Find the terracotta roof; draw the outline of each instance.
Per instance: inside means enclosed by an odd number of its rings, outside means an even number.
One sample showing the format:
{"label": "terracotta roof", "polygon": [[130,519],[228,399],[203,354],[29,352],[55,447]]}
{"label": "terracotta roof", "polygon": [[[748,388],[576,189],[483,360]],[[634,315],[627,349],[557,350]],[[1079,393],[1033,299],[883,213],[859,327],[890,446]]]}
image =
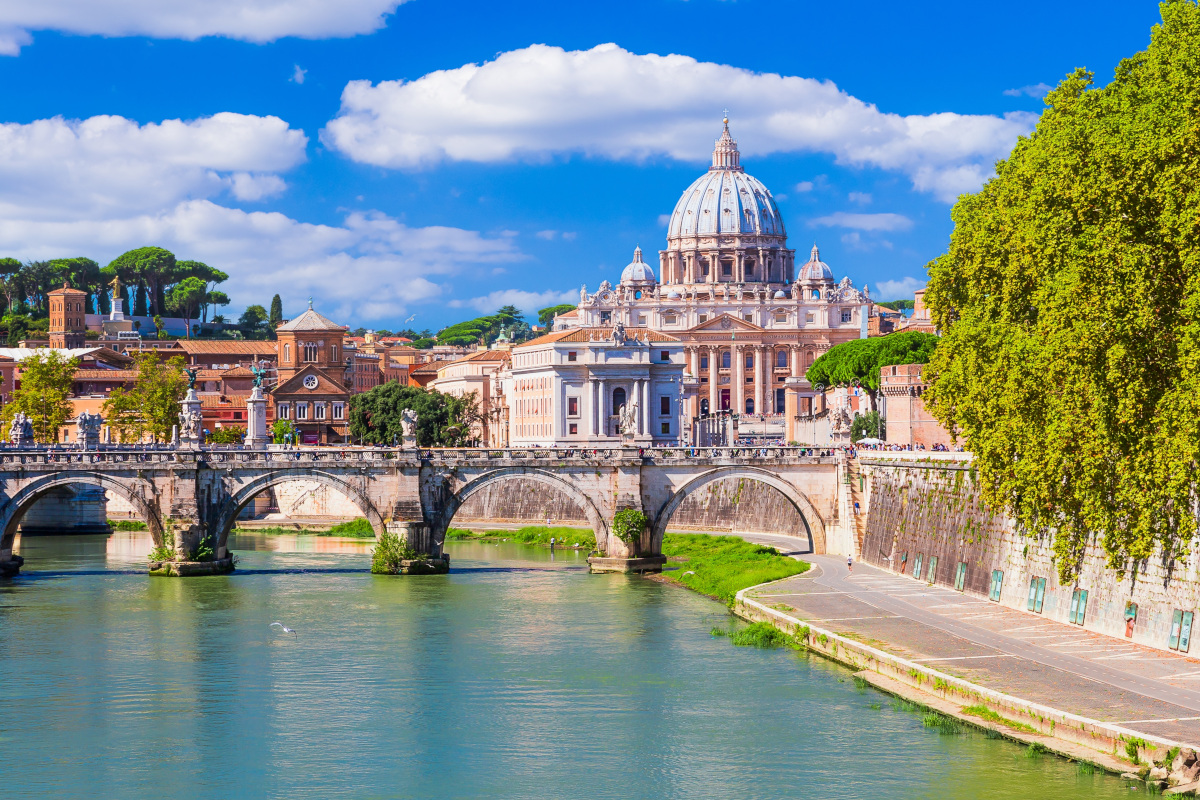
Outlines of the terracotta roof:
{"label": "terracotta roof", "polygon": [[[220,376],[228,378],[232,377],[239,378],[254,378],[254,373],[248,368],[240,365],[224,370],[215,370]],[[208,372],[208,370],[202,370],[201,372]]]}
{"label": "terracotta roof", "polygon": [[574,319],[579,317],[579,311],[578,306],[569,311],[559,314],[554,317],[557,319]]}
{"label": "terracotta roof", "polygon": [[410,370],[410,374],[415,374],[419,373],[424,374],[436,374],[439,368],[447,363],[446,361],[431,361],[416,366]]}
{"label": "terracotta roof", "polygon": [[276,328],[277,331],[304,331],[315,330],[346,331],[349,327],[340,325],[325,317],[310,307],[298,317]]}
{"label": "terracotta roof", "polygon": [[47,293],[50,296],[66,295],[67,294],[82,295],[86,296],[87,292],[70,287],[69,284],[64,282],[64,285],[60,288]]}
{"label": "terracotta roof", "polygon": [[254,356],[269,355],[277,355],[276,343],[272,341],[242,340],[179,340],[176,344],[189,355],[206,354],[228,354]]}
{"label": "terracotta roof", "polygon": [[[599,328],[576,328],[550,333],[515,346],[514,349],[556,342],[591,342],[600,343],[611,340],[613,329],[608,327]],[[680,342],[678,338],[661,332],[640,328],[626,328],[626,337],[631,340],[636,338],[639,342],[647,340],[651,342]]]}
{"label": "terracotta roof", "polygon": [[199,394],[202,406],[211,408],[216,407],[227,408],[246,407],[246,402],[249,396],[242,395]]}
{"label": "terracotta roof", "polygon": [[136,380],[139,371],[132,369],[77,369],[74,375],[74,380],[95,380],[102,379],[126,381],[127,380]]}

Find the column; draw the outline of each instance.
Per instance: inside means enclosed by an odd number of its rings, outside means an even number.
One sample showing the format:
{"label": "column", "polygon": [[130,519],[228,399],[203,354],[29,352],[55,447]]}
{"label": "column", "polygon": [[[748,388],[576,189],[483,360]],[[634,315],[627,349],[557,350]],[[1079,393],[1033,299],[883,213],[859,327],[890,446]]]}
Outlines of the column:
{"label": "column", "polygon": [[760,344],[754,346],[754,355],[755,359],[754,370],[754,390],[755,414],[762,414],[765,412],[763,387],[763,361],[765,350],[763,346]]}
{"label": "column", "polygon": [[599,435],[604,436],[608,435],[606,412],[607,396],[604,379],[601,378],[598,382],[598,388],[599,400],[597,408],[598,413]]}
{"label": "column", "polygon": [[791,365],[791,378],[802,377],[801,364],[800,366],[801,350],[798,345],[790,345]]}
{"label": "column", "polygon": [[589,377],[589,434],[595,437],[598,433],[598,422],[599,416],[598,403],[597,384],[594,377]]}
{"label": "column", "polygon": [[648,379],[641,382],[642,406],[643,411],[642,416],[643,429],[642,432],[645,435],[651,435],[651,418],[650,395],[650,382]]}
{"label": "column", "polygon": [[740,414],[744,413],[744,356],[742,347],[734,343],[731,347],[731,367],[730,371],[731,393],[731,409],[733,413]]}
{"label": "column", "polygon": [[715,413],[719,408],[719,348],[715,345],[709,345],[708,371],[709,385],[709,414]]}

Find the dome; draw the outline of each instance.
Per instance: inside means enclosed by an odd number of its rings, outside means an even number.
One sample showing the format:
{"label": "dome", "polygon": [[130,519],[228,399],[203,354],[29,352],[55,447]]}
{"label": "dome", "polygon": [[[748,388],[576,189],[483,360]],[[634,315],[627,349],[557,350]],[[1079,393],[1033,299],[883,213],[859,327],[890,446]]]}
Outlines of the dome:
{"label": "dome", "polygon": [[800,268],[798,280],[827,281],[833,281],[833,276],[829,266],[820,260],[819,255],[818,247],[814,244],[810,254],[810,260]]}
{"label": "dome", "polygon": [[747,234],[787,237],[780,212],[769,190],[760,181],[744,172],[735,140],[730,136],[726,119],[725,128],[713,151],[713,166],[684,191],[673,212],[668,229],[668,239],[727,234]]}
{"label": "dome", "polygon": [[774,294],[774,299],[786,299],[785,293],[781,290],[777,290]]}
{"label": "dome", "polygon": [[623,284],[632,283],[657,283],[653,270],[643,260],[642,251],[639,245],[634,252],[634,260],[624,268],[621,274],[620,282]]}

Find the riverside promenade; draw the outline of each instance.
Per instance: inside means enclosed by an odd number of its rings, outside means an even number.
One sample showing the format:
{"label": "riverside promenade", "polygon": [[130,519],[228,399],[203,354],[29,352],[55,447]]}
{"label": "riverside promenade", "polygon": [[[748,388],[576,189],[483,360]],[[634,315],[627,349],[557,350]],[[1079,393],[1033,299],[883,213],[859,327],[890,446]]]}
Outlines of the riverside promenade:
{"label": "riverside promenade", "polygon": [[798,553],[806,544],[792,537],[747,533],[746,540],[768,544],[815,564],[808,573],[747,591],[745,597],[824,630],[984,688],[1142,735],[1195,747],[1200,744],[1200,659],[1158,650],[1000,606],[985,599],[858,564],[850,575],[844,558]]}

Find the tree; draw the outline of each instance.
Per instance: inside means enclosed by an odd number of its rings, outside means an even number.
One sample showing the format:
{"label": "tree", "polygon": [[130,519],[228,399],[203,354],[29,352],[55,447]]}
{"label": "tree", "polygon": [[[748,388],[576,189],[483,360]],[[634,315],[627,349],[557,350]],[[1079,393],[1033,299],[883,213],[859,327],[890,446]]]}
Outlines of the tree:
{"label": "tree", "polygon": [[[105,268],[109,271],[114,271],[121,275],[122,281],[136,279],[141,290],[139,294],[134,314],[140,315],[161,314],[165,311],[164,293],[165,287],[172,281],[176,268],[176,256],[162,247],[147,246],[126,252],[115,259]],[[139,309],[142,313],[136,314]]]}
{"label": "tree", "polygon": [[[204,321],[207,321],[207,312],[209,307],[223,306],[228,305],[231,301],[227,294],[218,290],[214,290],[207,293],[204,306]],[[212,320],[214,323],[218,322],[218,315],[214,314]]]}
{"label": "tree", "polygon": [[901,311],[914,309],[915,305],[915,301],[911,299],[896,300],[881,302],[877,302],[876,305],[896,311]]}
{"label": "tree", "polygon": [[68,358],[60,351],[49,350],[37,352],[21,361],[20,386],[11,392],[11,400],[3,408],[3,426],[7,431],[15,414],[21,412],[28,416],[33,427],[35,440],[42,443],[50,443],[58,441],[58,431],[72,415],[71,391],[79,360],[75,358]]}
{"label": "tree", "polygon": [[7,345],[10,347],[18,347],[21,340],[27,338],[28,330],[29,318],[23,315],[19,316],[10,314],[6,317],[7,327]]}
{"label": "tree", "polygon": [[277,326],[283,321],[283,315],[282,302],[279,294],[275,294],[271,301],[268,322],[270,331],[274,331]]}
{"label": "tree", "polygon": [[425,447],[438,446],[465,446],[473,440],[473,426],[478,420],[478,402],[473,392],[462,398],[415,386],[402,386],[395,380],[350,398],[350,428],[353,439],[380,445],[390,445],[402,438],[402,412],[407,409],[416,410],[418,417],[416,436],[418,445]]}
{"label": "tree", "polygon": [[206,435],[207,442],[215,444],[241,444],[244,440],[246,429],[241,427],[220,427]]}
{"label": "tree", "polygon": [[257,339],[266,338],[268,315],[266,310],[260,305],[249,305],[241,316],[238,324],[248,339]]}
{"label": "tree", "polygon": [[1099,539],[1113,569],[1138,571],[1151,556],[1171,569],[1195,537],[1200,489],[1194,477],[1200,458],[1200,253],[1200,131],[1194,122],[1200,95],[1200,8],[1185,0],[1169,0],[1160,6],[1164,23],[1153,29],[1149,48],[1122,62],[1108,86],[1092,88],[1093,75],[1079,69],[1045,98],[1046,108],[1033,134],[1021,140],[979,193],[960,197],[953,210],[954,227],[948,252],[930,264],[926,298],[935,324],[945,333],[925,373],[931,382],[924,399],[937,419],[967,440],[986,503],[1013,516],[1024,532],[1051,535],[1060,577],[1065,585],[1076,575],[1089,542]]}
{"label": "tree", "polygon": [[577,306],[569,304],[560,304],[541,309],[537,313],[539,325],[547,327],[552,323],[555,316],[561,314],[574,310]]}
{"label": "tree", "polygon": [[165,328],[165,324],[162,317],[160,315],[156,315],[153,319],[155,326],[157,339],[162,340],[170,339],[170,335]]}
{"label": "tree", "polygon": [[102,414],[117,432],[121,442],[139,442],[148,435],[155,441],[169,441],[174,427],[178,422],[182,399],[186,396],[188,382],[183,372],[185,364],[182,356],[175,356],[165,362],[160,361],[156,353],[149,352],[134,356],[138,374],[134,386],[128,390],[121,388],[114,389],[102,405]]}
{"label": "tree", "polygon": [[55,283],[61,285],[62,280],[68,282],[73,288],[86,292],[85,313],[96,313],[96,296],[105,290],[103,278],[100,267],[94,260],[83,257],[51,260],[50,266],[55,276]]}
{"label": "tree", "polygon": [[882,368],[894,365],[927,363],[937,345],[938,337],[927,333],[910,331],[890,334],[886,336],[852,340],[836,345],[816,359],[806,372],[806,378],[813,385],[821,384],[827,387],[855,384],[861,386],[868,394],[872,409],[876,408]]}
{"label": "tree", "polygon": [[275,421],[271,427],[272,440],[274,444],[296,443],[297,439],[297,431],[291,420],[281,419]]}
{"label": "tree", "polygon": [[6,302],[5,308],[10,311],[13,309],[19,293],[20,283],[20,273],[22,266],[21,262],[14,258],[0,258],[0,292],[4,295]]}
{"label": "tree", "polygon": [[851,441],[856,442],[864,438],[871,438],[886,439],[886,418],[882,418],[878,411],[871,411],[854,417],[851,428]]}
{"label": "tree", "polygon": [[207,285],[200,277],[191,276],[185,278],[173,287],[169,296],[170,306],[183,315],[188,331],[188,338],[191,338],[191,322],[207,294]]}

